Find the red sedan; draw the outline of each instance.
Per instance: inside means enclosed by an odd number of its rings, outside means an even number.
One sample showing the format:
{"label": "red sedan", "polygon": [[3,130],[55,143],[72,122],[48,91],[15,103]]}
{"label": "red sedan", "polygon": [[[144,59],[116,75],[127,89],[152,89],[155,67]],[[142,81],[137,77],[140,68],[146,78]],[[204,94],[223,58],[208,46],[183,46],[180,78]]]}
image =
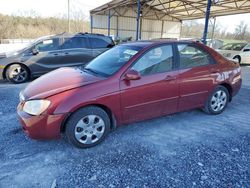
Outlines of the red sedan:
{"label": "red sedan", "polygon": [[18,107],[18,113],[23,129],[33,139],[48,139],[59,138],[61,134],[65,134],[69,141],[74,145],[81,148],[91,147],[101,142],[110,131],[120,125],[153,118],[196,108],[201,108],[208,114],[219,114],[224,111],[227,105],[237,93],[241,86],[241,69],[238,65],[228,60],[208,47],[196,42],[166,41],[142,41],[130,43],[121,44],[100,55],[84,67],[80,68],[61,68],[45,75],[30,83],[20,94],[20,103]]}

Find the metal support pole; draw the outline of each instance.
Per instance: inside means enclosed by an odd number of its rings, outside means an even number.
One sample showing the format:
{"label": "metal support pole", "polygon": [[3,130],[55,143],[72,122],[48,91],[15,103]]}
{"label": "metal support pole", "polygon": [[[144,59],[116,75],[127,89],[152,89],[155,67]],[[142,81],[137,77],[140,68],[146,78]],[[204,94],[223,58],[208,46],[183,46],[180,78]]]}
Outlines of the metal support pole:
{"label": "metal support pole", "polygon": [[136,40],[140,39],[139,38],[139,27],[140,23],[139,25],[140,19],[140,8],[141,10],[140,4],[140,0],[137,0],[137,19],[135,20],[137,20],[136,35]]}
{"label": "metal support pole", "polygon": [[163,38],[163,34],[164,26],[164,21],[162,19],[161,32],[161,37],[159,38]]}
{"label": "metal support pole", "polygon": [[214,17],[214,19],[212,31],[211,39],[213,42],[215,29],[216,23],[216,17]]}
{"label": "metal support pole", "polygon": [[140,14],[140,25],[139,29],[140,27],[139,32],[139,38],[141,41],[142,28],[142,19]]}
{"label": "metal support pole", "polygon": [[90,25],[91,29],[90,27],[91,31],[89,32],[93,33],[93,15],[90,15]]}
{"label": "metal support pole", "polygon": [[111,11],[109,9],[108,14],[108,36],[110,36],[110,25],[111,15]]}
{"label": "metal support pole", "polygon": [[179,39],[181,39],[183,30],[183,22],[181,20],[181,26],[179,35]]}
{"label": "metal support pole", "polygon": [[203,44],[206,44],[207,35],[208,31],[208,27],[210,14],[210,11],[212,0],[208,0],[207,3],[207,8],[206,12],[205,25],[204,29],[203,38],[202,40]]}
{"label": "metal support pole", "polygon": [[116,37],[120,36],[119,35],[119,23],[118,16],[116,16]]}
{"label": "metal support pole", "polygon": [[68,0],[68,31],[70,34],[70,0]]}

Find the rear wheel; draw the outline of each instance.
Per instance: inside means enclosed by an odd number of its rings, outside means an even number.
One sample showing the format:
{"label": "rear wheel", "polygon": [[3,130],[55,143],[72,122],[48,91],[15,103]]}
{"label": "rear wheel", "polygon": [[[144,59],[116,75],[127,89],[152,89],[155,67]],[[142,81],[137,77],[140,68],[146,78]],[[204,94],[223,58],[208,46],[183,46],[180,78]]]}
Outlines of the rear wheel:
{"label": "rear wheel", "polygon": [[102,142],[110,130],[110,119],[107,113],[102,109],[98,107],[92,106],[88,106],[90,107],[83,108],[77,111],[71,116],[66,125],[66,129],[65,131],[66,137],[70,143],[79,148],[85,148],[92,147]]}
{"label": "rear wheel", "polygon": [[204,111],[209,114],[214,114],[214,115],[222,113],[225,109],[228,103],[229,99],[229,93],[227,89],[223,86],[217,86],[215,90],[213,92],[209,97],[207,101],[205,106]]}
{"label": "rear wheel", "polygon": [[8,80],[9,81],[16,84],[21,83],[23,83],[29,80],[29,76],[30,77],[28,69],[24,66],[19,64],[14,64],[10,66],[7,69],[6,73],[6,77]]}

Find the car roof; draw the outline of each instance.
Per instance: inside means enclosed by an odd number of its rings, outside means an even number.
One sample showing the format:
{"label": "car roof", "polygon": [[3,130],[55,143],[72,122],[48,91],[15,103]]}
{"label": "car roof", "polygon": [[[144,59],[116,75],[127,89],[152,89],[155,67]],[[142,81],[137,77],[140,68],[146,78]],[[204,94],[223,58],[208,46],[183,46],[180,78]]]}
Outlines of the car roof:
{"label": "car roof", "polygon": [[52,36],[55,37],[82,37],[86,36],[91,37],[91,36],[100,37],[110,37],[105,35],[104,34],[92,33],[86,33],[88,32],[83,33],[79,32],[81,33],[67,33],[66,32]]}
{"label": "car roof", "polygon": [[137,41],[122,43],[118,45],[131,46],[146,47],[148,46],[160,44],[164,44],[181,43],[187,43],[194,44],[199,43],[201,42],[197,42],[192,40],[168,40],[162,39],[159,39],[155,40],[145,40]]}
{"label": "car roof", "polygon": [[233,42],[231,43],[227,43],[230,44],[247,44],[247,42]]}

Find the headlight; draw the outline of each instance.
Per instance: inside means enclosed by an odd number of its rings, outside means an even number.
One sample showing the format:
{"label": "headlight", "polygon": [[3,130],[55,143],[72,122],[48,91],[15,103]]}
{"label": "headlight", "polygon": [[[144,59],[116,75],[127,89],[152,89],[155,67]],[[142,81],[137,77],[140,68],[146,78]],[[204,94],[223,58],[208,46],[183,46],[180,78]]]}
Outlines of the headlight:
{"label": "headlight", "polygon": [[50,103],[50,101],[48,100],[32,100],[25,102],[25,103],[23,107],[23,111],[24,111],[29,114],[32,115],[39,115],[43,112],[49,107]]}
{"label": "headlight", "polygon": [[19,98],[20,102],[24,101],[25,99],[25,98],[22,91],[19,93]]}

